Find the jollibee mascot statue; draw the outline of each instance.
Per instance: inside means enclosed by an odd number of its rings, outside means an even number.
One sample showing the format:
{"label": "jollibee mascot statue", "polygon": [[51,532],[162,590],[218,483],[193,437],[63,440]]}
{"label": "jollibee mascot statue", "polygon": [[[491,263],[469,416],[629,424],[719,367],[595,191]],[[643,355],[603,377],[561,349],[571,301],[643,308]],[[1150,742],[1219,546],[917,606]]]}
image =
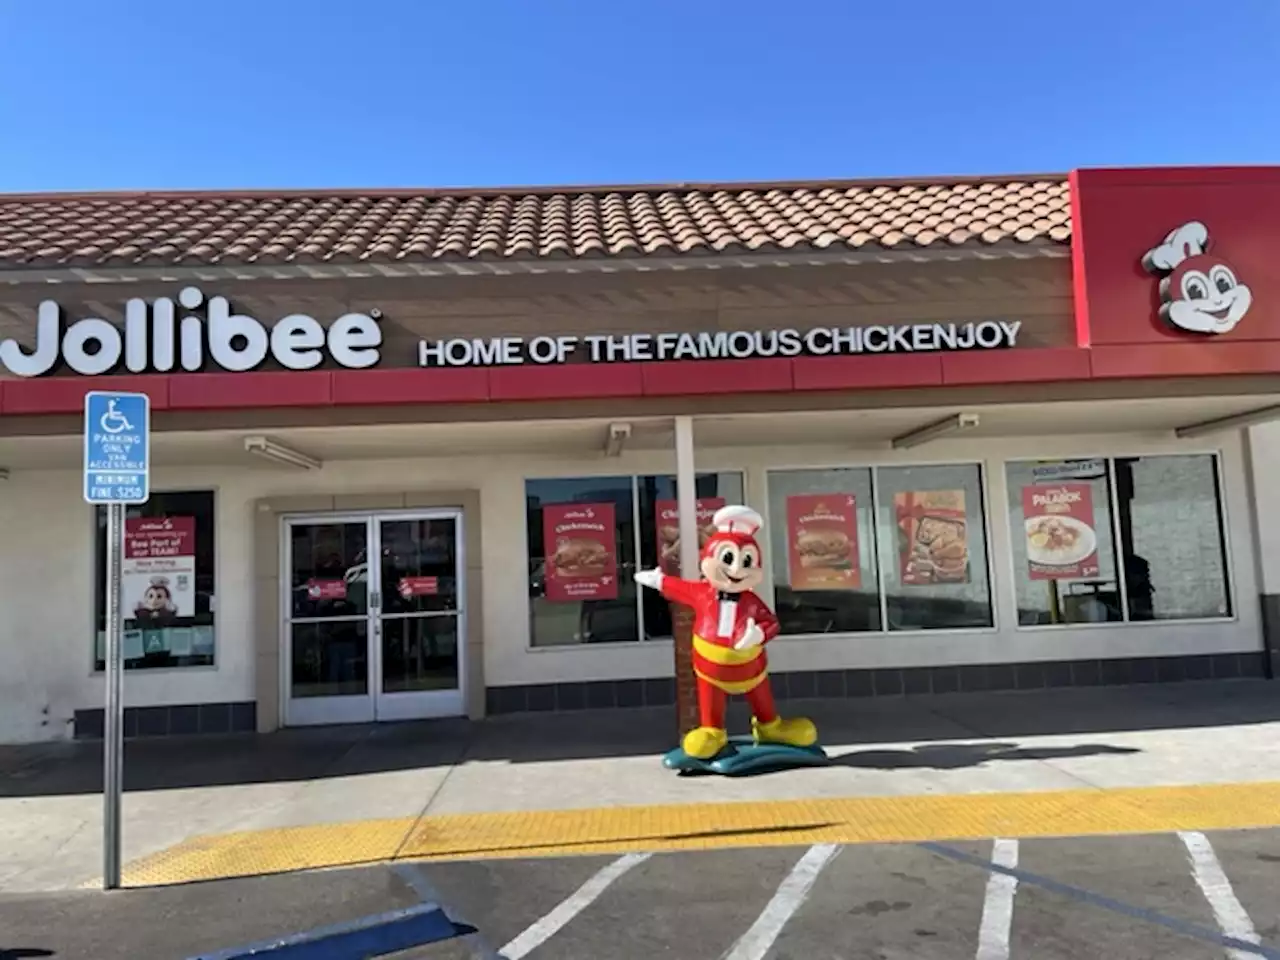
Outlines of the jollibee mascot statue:
{"label": "jollibee mascot statue", "polygon": [[[764,579],[762,551],[756,538],[764,522],[757,512],[743,505],[729,505],[717,511],[712,520],[713,531],[700,552],[701,580],[687,580],[652,569],[635,574],[636,583],[659,591],[665,599],[691,608],[694,615],[692,660],[696,678],[700,725],[686,734],[680,747],[663,758],[666,766],[685,772],[740,774],[763,768],[827,762],[818,741],[815,723],[804,717],[783,718],[777,713],[768,675],[766,645],[779,634],[779,621],[771,609],[753,592]],[[752,712],[752,737],[731,739],[724,725],[728,695],[743,695]]]}

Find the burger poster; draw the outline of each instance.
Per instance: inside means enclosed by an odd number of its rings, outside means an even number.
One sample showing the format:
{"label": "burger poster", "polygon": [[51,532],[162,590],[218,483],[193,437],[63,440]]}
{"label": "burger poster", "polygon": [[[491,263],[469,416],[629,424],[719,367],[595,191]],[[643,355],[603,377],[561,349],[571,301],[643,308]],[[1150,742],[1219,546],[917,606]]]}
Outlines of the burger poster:
{"label": "burger poster", "polygon": [[[678,500],[656,500],[657,543],[658,547],[658,567],[665,575],[680,576],[680,561],[679,512]],[[699,551],[704,546],[714,529],[712,519],[716,511],[727,504],[724,498],[701,498],[696,500],[696,511]]]}
{"label": "burger poster", "polygon": [[1079,579],[1097,576],[1099,572],[1098,551],[1091,486],[1086,483],[1065,483],[1042,486],[1023,487],[1023,510],[1030,579],[1037,580]]}
{"label": "burger poster", "polygon": [[900,491],[894,497],[900,564],[900,582],[904,585],[956,584],[969,582],[969,554],[967,540],[967,522],[964,490]]}
{"label": "burger poster", "polygon": [[847,493],[791,495],[786,500],[790,586],[795,591],[857,589],[860,585],[860,570],[857,531],[856,497]]}
{"label": "burger poster", "polygon": [[169,517],[136,517],[126,519],[122,571],[122,603],[126,618],[136,620],[140,626],[155,625],[195,615],[195,518],[190,516]]}
{"label": "burger poster", "polygon": [[615,506],[609,503],[583,504],[549,504],[543,507],[544,548],[546,560],[545,579],[545,598],[552,602],[574,602],[586,600],[610,600],[618,597]]}

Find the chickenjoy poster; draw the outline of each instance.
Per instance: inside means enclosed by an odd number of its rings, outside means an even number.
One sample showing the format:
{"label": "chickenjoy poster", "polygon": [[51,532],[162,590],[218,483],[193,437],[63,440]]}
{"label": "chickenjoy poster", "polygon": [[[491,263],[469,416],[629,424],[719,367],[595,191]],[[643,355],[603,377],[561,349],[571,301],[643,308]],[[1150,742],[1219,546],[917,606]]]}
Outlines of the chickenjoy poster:
{"label": "chickenjoy poster", "polygon": [[[658,566],[665,575],[680,576],[680,552],[679,507],[677,500],[660,499],[656,501],[657,540],[659,561]],[[712,519],[716,511],[725,505],[725,498],[698,498],[696,502],[696,523],[698,531],[698,550],[703,547],[714,530]]]}
{"label": "chickenjoy poster", "polygon": [[1077,579],[1097,576],[1099,572],[1097,539],[1091,486],[1086,483],[1063,483],[1023,487],[1023,512],[1030,579],[1037,580]]}
{"label": "chickenjoy poster", "polygon": [[195,615],[195,518],[190,516],[173,516],[164,518],[138,517],[126,519],[122,571],[122,604],[126,617],[138,621],[139,625],[155,624]]}
{"label": "chickenjoy poster", "polygon": [[545,565],[545,598],[553,602],[573,602],[585,600],[610,600],[618,597],[615,506],[610,503],[547,504],[543,509],[543,526]]}
{"label": "chickenjoy poster", "polygon": [[791,495],[786,498],[788,553],[790,586],[794,591],[856,589],[860,584],[856,499],[851,493]]}
{"label": "chickenjoy poster", "polygon": [[949,490],[907,491],[895,493],[894,500],[900,561],[900,582],[905,585],[918,586],[941,583],[969,583],[969,558],[965,493],[963,489]]}

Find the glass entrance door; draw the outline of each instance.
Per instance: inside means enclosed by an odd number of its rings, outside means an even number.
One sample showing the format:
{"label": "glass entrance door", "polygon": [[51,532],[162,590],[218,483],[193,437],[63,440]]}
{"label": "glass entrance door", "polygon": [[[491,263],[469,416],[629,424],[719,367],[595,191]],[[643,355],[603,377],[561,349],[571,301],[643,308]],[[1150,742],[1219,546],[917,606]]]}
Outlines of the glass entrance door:
{"label": "glass entrance door", "polygon": [[464,713],[461,640],[465,635],[465,593],[461,511],[430,511],[286,518],[285,525],[284,659],[287,689],[286,723],[293,725],[344,723],[459,715]]}

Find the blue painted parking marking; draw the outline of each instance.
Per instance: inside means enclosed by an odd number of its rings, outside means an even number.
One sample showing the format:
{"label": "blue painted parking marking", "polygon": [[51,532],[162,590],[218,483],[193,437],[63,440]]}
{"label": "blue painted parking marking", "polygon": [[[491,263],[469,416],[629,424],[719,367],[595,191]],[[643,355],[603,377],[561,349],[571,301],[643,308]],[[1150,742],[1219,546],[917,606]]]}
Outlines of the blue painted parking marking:
{"label": "blue painted parking marking", "polygon": [[244,960],[261,956],[270,960],[349,960],[354,957],[378,957],[441,941],[452,939],[470,932],[470,928],[456,926],[435,903],[424,903],[408,908],[379,914],[294,935],[195,957],[190,960]]}

